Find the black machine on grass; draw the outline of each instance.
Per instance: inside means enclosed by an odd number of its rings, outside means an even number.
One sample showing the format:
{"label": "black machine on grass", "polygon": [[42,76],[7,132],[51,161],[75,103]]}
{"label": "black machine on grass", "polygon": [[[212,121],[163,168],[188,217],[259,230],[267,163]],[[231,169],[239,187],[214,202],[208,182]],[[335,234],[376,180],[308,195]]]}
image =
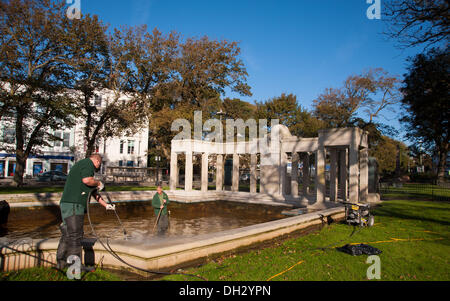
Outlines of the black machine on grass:
{"label": "black machine on grass", "polygon": [[350,225],[358,225],[362,227],[366,226],[370,227],[374,225],[374,216],[370,214],[370,204],[353,203],[347,202],[342,202],[345,206],[345,218],[346,222]]}

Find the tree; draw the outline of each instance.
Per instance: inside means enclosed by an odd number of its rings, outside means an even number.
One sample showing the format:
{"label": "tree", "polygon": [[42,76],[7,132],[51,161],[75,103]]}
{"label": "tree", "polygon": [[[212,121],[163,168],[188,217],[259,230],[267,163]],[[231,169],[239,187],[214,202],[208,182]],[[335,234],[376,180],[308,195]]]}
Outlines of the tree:
{"label": "tree", "polygon": [[327,127],[332,128],[346,127],[352,125],[352,118],[357,108],[351,106],[351,103],[347,101],[347,99],[344,93],[341,89],[327,88],[323,93],[319,95],[317,99],[314,100],[314,116],[327,124]]}
{"label": "tree", "polygon": [[221,108],[220,96],[225,95],[225,88],[245,96],[251,96],[250,88],[246,82],[248,75],[242,61],[239,57],[240,49],[236,42],[210,40],[207,36],[200,39],[189,38],[183,43],[179,43],[178,48],[174,48],[177,57],[172,60],[172,72],[167,82],[159,91],[159,95],[165,99],[158,108],[152,110],[150,124],[151,137],[150,146],[158,149],[157,151],[168,158],[170,153],[170,142],[176,133],[170,132],[171,125],[174,120],[181,118],[189,120],[193,131],[193,119],[194,111],[201,110],[203,121],[209,118],[215,117],[215,113]]}
{"label": "tree", "polygon": [[189,38],[180,46],[180,56],[176,63],[177,83],[179,101],[186,101],[201,107],[203,102],[216,97],[225,93],[225,87],[244,96],[251,96],[250,87],[247,85],[246,80],[248,75],[241,59],[239,59],[240,49],[237,42],[219,41],[211,40],[206,36],[198,40]]}
{"label": "tree", "polygon": [[[104,139],[121,136],[125,133],[130,136],[138,129],[148,125],[147,120],[149,108],[149,101],[139,88],[138,81],[144,75],[141,66],[136,65],[139,55],[146,51],[143,44],[143,38],[141,34],[146,28],[132,28],[114,29],[111,34],[106,34],[106,27],[97,22],[93,22],[85,28],[79,27],[80,42],[77,48],[82,55],[76,69],[76,82],[75,86],[79,95],[77,104],[79,109],[79,115],[84,124],[84,152],[86,157],[90,156],[94,151],[99,139]],[[99,100],[96,105],[95,97]],[[152,79],[152,73],[148,76]],[[90,58],[85,62],[86,57]]]}
{"label": "tree", "polygon": [[294,127],[297,122],[297,114],[299,110],[299,106],[297,103],[297,99],[295,95],[291,94],[287,95],[283,93],[281,96],[270,99],[264,102],[257,102],[257,113],[258,119],[278,119],[280,124],[284,125],[290,129]]}
{"label": "tree", "polygon": [[437,176],[438,182],[442,182],[444,179],[446,159],[449,151],[449,126],[450,114],[449,97],[450,57],[447,51],[435,49],[434,48],[424,54],[420,54],[413,58],[408,59],[412,63],[405,75],[402,91],[404,95],[402,101],[405,110],[405,114],[401,119],[407,130],[406,137],[417,143],[423,143],[424,148],[430,150],[434,149],[438,155]]}
{"label": "tree", "polygon": [[66,93],[71,77],[70,69],[67,64],[71,57],[66,47],[74,43],[74,36],[71,31],[70,21],[65,16],[64,3],[47,0],[12,0],[0,2],[0,59],[1,105],[2,119],[7,119],[15,131],[15,144],[16,166],[14,180],[18,187],[22,185],[26,161],[30,154],[38,152],[40,146],[48,145],[53,140],[58,138],[50,133],[54,129],[70,126],[73,122],[72,114],[74,110],[70,95]]}
{"label": "tree", "polygon": [[108,38],[106,32],[107,28],[98,20],[96,16],[92,17],[85,15],[82,22],[77,22],[73,24],[74,33],[78,38],[79,42],[70,46],[73,56],[71,67],[74,75],[72,87],[74,102],[77,108],[76,117],[79,121],[84,123],[83,134],[84,137],[82,145],[86,148],[78,151],[84,153],[83,155],[87,157],[93,153],[100,131],[109,118],[105,116],[117,111],[112,109],[108,104],[106,109],[101,110],[95,105],[94,98],[101,96],[95,93],[100,93],[104,91],[108,80],[109,52]]}
{"label": "tree", "polygon": [[[398,169],[405,171],[408,169],[409,153],[407,146],[403,143],[395,140],[386,136],[381,136],[369,149],[369,155],[376,158],[378,165],[378,169],[380,173],[384,176],[394,176]],[[397,161],[398,155],[400,160],[400,166],[397,166]]]}
{"label": "tree", "polygon": [[290,94],[287,95],[283,93],[281,96],[273,98],[264,102],[257,102],[257,106],[256,115],[258,119],[278,119],[280,124],[287,126],[293,135],[304,137],[316,137],[320,128],[325,128],[326,124],[316,118],[309,112],[304,109],[298,104],[296,95]]}
{"label": "tree", "polygon": [[379,116],[383,110],[400,102],[399,87],[400,82],[395,76],[391,76],[381,68],[375,68],[367,71],[359,75],[351,75],[345,81],[343,87],[339,88],[328,88],[314,100],[314,115],[321,120],[327,123],[328,127],[334,128],[337,127],[350,127],[360,120],[356,115],[361,110],[368,115],[369,119],[368,123],[374,123],[374,118]]}
{"label": "tree", "polygon": [[255,117],[256,106],[247,102],[241,100],[237,98],[229,99],[231,98],[226,98],[223,100],[222,107],[224,112],[226,113],[227,117],[235,120],[238,119],[242,119],[245,121],[247,120]]}
{"label": "tree", "polygon": [[391,0],[384,3],[385,11],[385,18],[388,28],[385,34],[391,38],[397,39],[401,48],[413,47],[421,45],[427,48],[435,46],[442,42],[447,43],[450,35],[450,25],[449,4],[449,0]]}

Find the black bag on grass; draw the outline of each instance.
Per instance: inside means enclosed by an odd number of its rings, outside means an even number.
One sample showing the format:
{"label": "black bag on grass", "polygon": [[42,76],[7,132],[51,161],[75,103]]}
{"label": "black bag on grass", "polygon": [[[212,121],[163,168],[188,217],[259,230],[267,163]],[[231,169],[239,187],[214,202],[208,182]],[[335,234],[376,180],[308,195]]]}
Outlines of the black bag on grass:
{"label": "black bag on grass", "polygon": [[354,256],[363,255],[377,255],[381,253],[382,253],[382,251],[376,248],[369,245],[364,244],[352,245],[348,244],[342,247],[338,247],[337,250],[341,251]]}

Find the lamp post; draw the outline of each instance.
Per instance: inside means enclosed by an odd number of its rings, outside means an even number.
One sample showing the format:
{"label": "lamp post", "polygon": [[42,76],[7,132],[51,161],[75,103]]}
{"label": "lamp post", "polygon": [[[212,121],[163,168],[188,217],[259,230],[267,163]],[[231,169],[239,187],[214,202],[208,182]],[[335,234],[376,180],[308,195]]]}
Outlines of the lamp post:
{"label": "lamp post", "polygon": [[159,156],[155,156],[156,168],[157,166],[156,175],[156,185],[158,185],[159,181],[159,162],[161,161],[161,157]]}
{"label": "lamp post", "polygon": [[218,115],[220,119],[221,122],[222,120],[222,116],[226,116],[226,113],[222,111],[222,109],[219,109],[221,110],[216,113],[216,115]]}

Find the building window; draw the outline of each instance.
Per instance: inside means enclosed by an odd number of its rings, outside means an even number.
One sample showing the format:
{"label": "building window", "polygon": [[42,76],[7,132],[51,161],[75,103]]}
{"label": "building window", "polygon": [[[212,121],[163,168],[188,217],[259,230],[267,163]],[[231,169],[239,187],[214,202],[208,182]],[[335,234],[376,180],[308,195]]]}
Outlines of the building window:
{"label": "building window", "polygon": [[124,141],[120,141],[120,154],[123,154],[124,145]]}
{"label": "building window", "polygon": [[127,167],[133,167],[134,165],[134,161],[127,161]]}
{"label": "building window", "polygon": [[16,163],[15,161],[9,161],[8,168],[8,176],[13,177],[15,173]]}
{"label": "building window", "polygon": [[[61,146],[61,142],[60,140],[56,140],[54,143],[55,148],[56,147],[60,147]],[[55,137],[60,138],[61,138],[61,132],[57,131],[59,132],[55,132],[54,135]]]}
{"label": "building window", "polygon": [[121,159],[119,162],[119,167],[122,167],[123,165],[123,161]]}
{"label": "building window", "polygon": [[95,106],[97,107],[101,107],[102,105],[102,97],[100,95],[96,95],[94,96]]}
{"label": "building window", "polygon": [[134,140],[128,140],[128,148],[127,153],[130,154],[134,154]]}
{"label": "building window", "polygon": [[4,143],[13,144],[15,143],[15,129],[13,128],[4,128],[3,135],[3,141]]}
{"label": "building window", "polygon": [[63,147],[69,147],[70,145],[70,134],[71,133],[67,132],[63,134]]}

